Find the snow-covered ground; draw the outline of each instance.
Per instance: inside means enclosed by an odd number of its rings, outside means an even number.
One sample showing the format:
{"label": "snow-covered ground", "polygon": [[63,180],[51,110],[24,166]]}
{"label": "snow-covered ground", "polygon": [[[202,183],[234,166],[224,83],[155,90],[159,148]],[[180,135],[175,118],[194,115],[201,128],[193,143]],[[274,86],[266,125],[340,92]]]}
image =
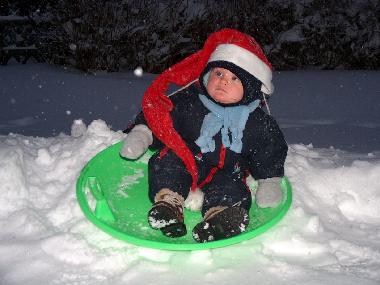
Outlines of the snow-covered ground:
{"label": "snow-covered ground", "polygon": [[121,131],[137,111],[139,102],[144,91],[154,77],[153,75],[135,76],[132,72],[112,74],[84,75],[77,71],[40,64],[0,66],[0,221],[0,284],[236,284],[380,284],[380,71],[300,71],[275,73],[276,91],[270,103],[272,113],[277,117],[290,145],[285,171],[293,185],[294,201],[290,211],[278,225],[257,238],[225,248],[190,252],[161,251],[139,247],[114,239],[99,230],[84,218],[75,197],[75,183],[81,169],[93,155],[124,137]]}

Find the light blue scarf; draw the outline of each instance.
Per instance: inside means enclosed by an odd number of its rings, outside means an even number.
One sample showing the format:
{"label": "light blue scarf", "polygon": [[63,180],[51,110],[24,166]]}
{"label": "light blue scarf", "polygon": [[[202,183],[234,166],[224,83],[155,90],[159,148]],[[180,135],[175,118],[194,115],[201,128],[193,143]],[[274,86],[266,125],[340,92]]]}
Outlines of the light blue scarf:
{"label": "light blue scarf", "polygon": [[[223,107],[218,105],[207,98],[206,96],[199,94],[199,97],[203,104],[210,112],[205,117],[202,124],[199,138],[195,142],[201,149],[201,153],[212,152],[215,150],[215,142],[213,138],[221,129],[223,145],[236,153],[241,153],[243,132],[250,113],[254,111],[259,106],[260,100],[256,100],[248,105],[229,107]],[[231,134],[232,141],[230,141],[229,131]]]}

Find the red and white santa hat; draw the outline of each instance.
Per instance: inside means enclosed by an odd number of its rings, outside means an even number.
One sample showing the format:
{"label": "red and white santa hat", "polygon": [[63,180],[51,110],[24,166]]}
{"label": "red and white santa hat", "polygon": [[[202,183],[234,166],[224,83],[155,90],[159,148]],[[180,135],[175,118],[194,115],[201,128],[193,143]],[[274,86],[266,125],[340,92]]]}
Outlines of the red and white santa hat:
{"label": "red and white santa hat", "polygon": [[215,62],[227,62],[236,65],[256,78],[262,83],[261,90],[264,93],[268,95],[272,94],[274,89],[272,82],[272,66],[265,56],[262,50],[253,38],[247,35],[243,34],[243,37],[238,42],[236,39],[228,41],[225,43],[220,43],[211,54],[208,61],[208,64]]}
{"label": "red and white santa hat", "polygon": [[170,83],[181,86],[185,86],[197,80],[208,64],[213,62],[220,61],[232,63],[255,77],[262,83],[261,91],[268,95],[273,93],[272,76],[272,67],[258,43],[250,36],[233,29],[223,29],[210,35],[206,41],[202,49],[169,68],[159,75],[152,83],[145,92],[142,103],[142,109],[148,124],[154,135],[181,158],[193,179],[192,189],[196,189],[198,178],[198,171],[193,155],[181,137],[174,129],[170,113],[173,107],[171,100],[166,95]]}

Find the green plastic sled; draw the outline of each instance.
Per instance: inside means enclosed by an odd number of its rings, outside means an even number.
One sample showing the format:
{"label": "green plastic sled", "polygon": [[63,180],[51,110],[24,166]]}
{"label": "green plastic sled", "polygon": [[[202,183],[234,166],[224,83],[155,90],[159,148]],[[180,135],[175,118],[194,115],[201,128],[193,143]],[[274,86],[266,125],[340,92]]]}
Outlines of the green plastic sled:
{"label": "green plastic sled", "polygon": [[151,206],[148,196],[147,169],[147,163],[152,152],[147,153],[137,161],[129,161],[119,157],[119,151],[122,143],[117,143],[104,150],[91,159],[83,169],[77,181],[77,198],[81,208],[88,219],[103,231],[118,239],[140,246],[159,249],[172,250],[197,250],[222,247],[238,243],[252,238],[266,231],[278,222],[286,213],[291,205],[292,197],[292,189],[287,177],[282,178],[281,186],[286,198],[284,202],[276,208],[259,209],[253,201],[250,213],[250,223],[246,232],[234,237],[222,240],[205,243],[198,243],[193,240],[191,233],[192,229],[202,218],[200,212],[185,211],[185,221],[188,231],[188,235],[178,238],[169,238],[165,236],[158,230],[151,229],[147,221],[147,213]]}

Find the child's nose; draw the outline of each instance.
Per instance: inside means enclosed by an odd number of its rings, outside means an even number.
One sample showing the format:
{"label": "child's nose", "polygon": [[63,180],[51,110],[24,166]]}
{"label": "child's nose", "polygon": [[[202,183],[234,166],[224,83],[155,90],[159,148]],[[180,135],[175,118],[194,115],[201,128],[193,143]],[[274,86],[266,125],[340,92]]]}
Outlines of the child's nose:
{"label": "child's nose", "polygon": [[227,80],[229,79],[224,76],[222,76],[221,81],[224,85],[230,84],[228,83],[231,81]]}

